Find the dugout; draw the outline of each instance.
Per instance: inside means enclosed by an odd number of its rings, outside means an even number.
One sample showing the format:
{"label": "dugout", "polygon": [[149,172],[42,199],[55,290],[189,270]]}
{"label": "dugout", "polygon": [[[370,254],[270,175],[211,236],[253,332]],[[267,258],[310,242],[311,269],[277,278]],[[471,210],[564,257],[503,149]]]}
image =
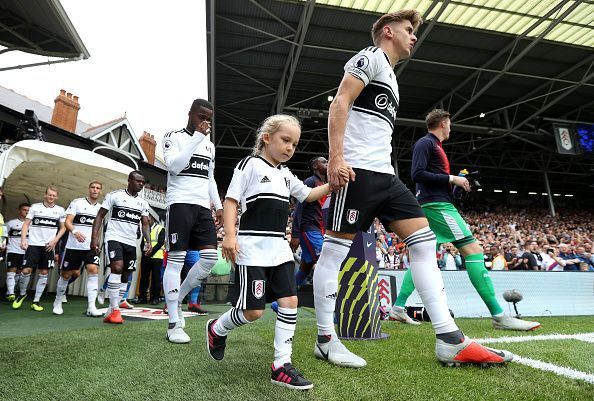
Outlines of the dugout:
{"label": "dugout", "polygon": [[[74,152],[72,147],[35,140],[23,140],[13,145],[0,155],[0,185],[4,188],[6,203],[2,206],[6,207],[5,221],[15,217],[18,204],[25,202],[33,203],[42,201],[44,189],[50,184],[59,187],[58,204],[66,206],[74,199],[86,195],[86,189],[90,180],[97,179],[103,183],[103,193],[126,187],[127,183],[127,176],[133,169],[109,158],[83,149],[76,149]],[[60,269],[56,268],[50,271],[47,290],[54,291]],[[85,280],[78,280],[73,285],[71,294],[80,295],[84,293],[86,286]]]}
{"label": "dugout", "polygon": [[134,169],[109,158],[83,149],[75,149],[62,145],[34,140],[26,140],[18,142],[0,155],[0,184],[4,189],[6,200],[6,212],[5,219],[15,218],[18,204],[25,201],[34,202],[42,200],[45,187],[52,185],[59,187],[59,195],[58,204],[67,206],[73,199],[86,195],[86,190],[90,181],[94,179],[100,180],[103,184],[103,194],[127,186],[127,175]]}
{"label": "dugout", "polygon": [[[26,140],[18,142],[0,154],[0,184],[4,189],[6,202],[2,207],[6,207],[5,222],[15,217],[18,204],[25,202],[33,203],[42,201],[44,189],[49,185],[56,185],[59,189],[58,204],[66,208],[72,200],[86,195],[86,190],[90,181],[96,179],[103,183],[103,194],[126,187],[128,180],[128,175],[133,168],[106,157],[84,149],[75,149],[67,146],[34,140]],[[71,294],[76,295],[83,295],[86,288],[86,280],[78,280],[72,285]],[[59,268],[51,271],[47,289],[54,292]],[[158,209],[151,208],[150,213],[158,219]],[[133,284],[137,281],[135,275]]]}

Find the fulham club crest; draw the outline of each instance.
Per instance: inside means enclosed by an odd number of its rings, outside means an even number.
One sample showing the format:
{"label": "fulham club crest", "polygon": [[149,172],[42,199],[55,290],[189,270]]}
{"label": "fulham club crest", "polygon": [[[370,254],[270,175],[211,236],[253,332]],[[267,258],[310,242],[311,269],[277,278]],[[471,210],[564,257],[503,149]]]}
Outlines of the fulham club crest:
{"label": "fulham club crest", "polygon": [[253,294],[256,299],[259,299],[263,297],[265,292],[265,281],[263,280],[253,280],[252,283],[252,290]]}
{"label": "fulham club crest", "polygon": [[359,215],[359,211],[355,209],[348,209],[347,212],[347,221],[349,224],[353,224],[357,222]]}
{"label": "fulham club crest", "polygon": [[178,238],[178,234],[177,233],[173,233],[171,234],[170,235],[170,241],[173,245],[174,244],[177,242]]}

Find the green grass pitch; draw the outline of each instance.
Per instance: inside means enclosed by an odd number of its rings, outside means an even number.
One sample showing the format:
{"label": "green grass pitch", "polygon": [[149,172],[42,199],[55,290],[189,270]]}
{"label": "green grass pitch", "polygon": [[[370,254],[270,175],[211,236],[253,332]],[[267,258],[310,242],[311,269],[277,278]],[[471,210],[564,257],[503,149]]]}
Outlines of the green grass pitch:
{"label": "green grass pitch", "polygon": [[[312,390],[300,393],[272,385],[269,380],[273,352],[274,314],[269,309],[261,320],[232,332],[228,339],[225,359],[219,363],[211,360],[206,353],[204,333],[207,316],[187,319],[187,331],[193,341],[187,345],[170,344],[165,339],[166,321],[128,321],[120,326],[105,325],[101,319],[86,318],[82,314],[86,306],[85,299],[71,297],[61,317],[51,315],[51,298],[44,299],[45,312],[37,313],[28,309],[30,302],[25,302],[21,310],[13,311],[7,303],[0,303],[0,400],[325,400],[457,400],[594,400],[594,385],[515,363],[502,367],[483,368],[471,366],[456,368],[442,367],[434,358],[434,336],[429,322],[416,327],[384,322],[381,329],[391,337],[387,340],[346,342],[349,349],[367,359],[368,367],[358,370],[334,367],[313,357],[313,348],[316,332],[314,310],[300,307],[294,344],[293,363],[315,385]],[[488,345],[497,348],[504,348],[523,356],[592,374],[594,370],[594,344],[575,340],[553,340]],[[541,317],[542,328],[533,333],[502,332],[491,329],[490,319],[456,319],[466,335],[476,338],[560,333],[567,334],[594,332],[594,317]],[[213,317],[229,308],[223,305],[208,306]]]}

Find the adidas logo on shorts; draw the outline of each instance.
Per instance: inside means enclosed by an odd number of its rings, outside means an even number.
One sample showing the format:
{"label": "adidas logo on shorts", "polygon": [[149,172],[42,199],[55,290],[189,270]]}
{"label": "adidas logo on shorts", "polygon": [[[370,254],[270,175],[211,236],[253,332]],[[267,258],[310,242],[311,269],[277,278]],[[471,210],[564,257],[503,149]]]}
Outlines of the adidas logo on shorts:
{"label": "adidas logo on shorts", "polygon": [[266,176],[264,176],[260,182],[261,183],[269,183],[271,182],[269,178]]}

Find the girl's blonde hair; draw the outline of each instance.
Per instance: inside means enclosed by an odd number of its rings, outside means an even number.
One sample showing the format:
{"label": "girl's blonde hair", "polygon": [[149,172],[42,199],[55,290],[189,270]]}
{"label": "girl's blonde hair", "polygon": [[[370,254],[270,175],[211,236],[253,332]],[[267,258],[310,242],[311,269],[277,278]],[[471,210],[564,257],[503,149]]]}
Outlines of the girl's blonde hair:
{"label": "girl's blonde hair", "polygon": [[256,138],[254,147],[252,153],[253,156],[259,155],[262,151],[265,144],[263,140],[263,133],[273,134],[277,132],[280,128],[283,123],[293,124],[299,128],[301,128],[299,121],[294,117],[290,115],[278,114],[266,118],[258,129],[256,134]]}

